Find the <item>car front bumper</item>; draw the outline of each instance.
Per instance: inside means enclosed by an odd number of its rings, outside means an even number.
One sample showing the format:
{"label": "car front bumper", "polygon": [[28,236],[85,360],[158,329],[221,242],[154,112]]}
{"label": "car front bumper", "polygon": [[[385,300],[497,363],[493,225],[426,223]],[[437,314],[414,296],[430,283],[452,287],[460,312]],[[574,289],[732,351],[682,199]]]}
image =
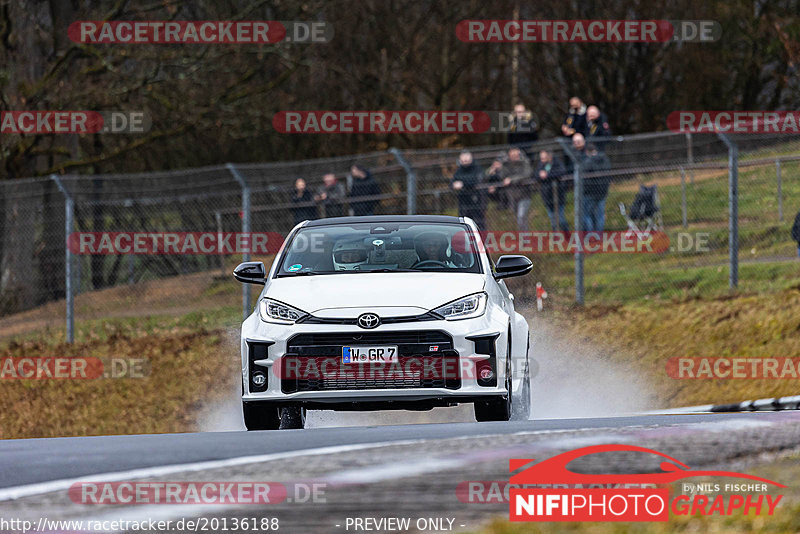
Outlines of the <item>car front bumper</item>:
{"label": "car front bumper", "polygon": [[[393,407],[412,408],[414,404],[446,405],[506,395],[505,376],[509,323],[509,317],[501,310],[490,310],[480,317],[455,321],[439,320],[383,324],[376,328],[367,330],[354,325],[308,324],[281,325],[263,322],[255,312],[243,323],[241,340],[243,401],[293,403],[316,407],[330,406],[336,409],[358,409],[358,405],[379,404],[381,408]],[[440,333],[450,337],[452,345],[447,345],[450,358],[457,358],[457,365],[447,368],[458,373],[458,386],[449,381],[448,387],[379,387],[301,391],[292,391],[294,386],[287,387],[287,353],[291,359],[297,353],[296,340],[305,334],[351,338],[367,334],[389,340],[407,336],[412,333]],[[478,369],[486,367],[491,362],[495,377],[489,384],[479,378]],[[255,386],[253,379],[258,371],[266,376],[266,386]],[[427,357],[434,359],[437,353],[429,353]],[[386,342],[373,344],[394,344],[391,340]],[[354,339],[350,344],[356,345],[360,342]]]}

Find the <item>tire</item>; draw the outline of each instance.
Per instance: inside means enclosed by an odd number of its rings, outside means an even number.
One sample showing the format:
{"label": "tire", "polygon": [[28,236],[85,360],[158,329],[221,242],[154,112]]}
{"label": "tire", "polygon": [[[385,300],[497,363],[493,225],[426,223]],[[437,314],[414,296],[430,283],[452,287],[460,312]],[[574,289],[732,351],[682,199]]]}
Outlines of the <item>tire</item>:
{"label": "tire", "polygon": [[525,368],[521,390],[513,405],[512,420],[519,421],[529,420],[531,412],[531,394],[530,373],[529,352],[530,340],[528,339],[526,353]]}
{"label": "tire", "polygon": [[243,403],[243,414],[245,426],[248,431],[265,430],[278,430],[281,420],[278,408],[267,404],[260,405],[256,403]]}
{"label": "tire", "polygon": [[286,407],[281,409],[280,422],[280,430],[291,429],[303,429],[305,425],[307,410],[304,408],[292,406],[294,407]]}
{"label": "tire", "polygon": [[511,374],[511,336],[509,331],[509,338],[506,362],[505,382],[508,394],[505,396],[501,396],[488,401],[475,401],[474,408],[475,417],[478,422],[497,421],[509,421],[513,410],[513,396]]}

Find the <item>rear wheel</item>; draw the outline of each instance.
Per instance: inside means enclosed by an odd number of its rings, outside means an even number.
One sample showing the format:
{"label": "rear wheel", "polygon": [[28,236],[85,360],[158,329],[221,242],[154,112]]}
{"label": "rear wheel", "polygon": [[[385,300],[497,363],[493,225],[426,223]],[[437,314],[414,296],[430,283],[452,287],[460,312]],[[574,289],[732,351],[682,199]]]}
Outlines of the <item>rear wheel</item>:
{"label": "rear wheel", "polygon": [[475,401],[474,408],[475,417],[478,422],[493,421],[507,421],[511,418],[513,397],[511,374],[511,336],[509,331],[506,360],[505,383],[508,394],[488,401]]}
{"label": "rear wheel", "polygon": [[278,408],[267,404],[260,405],[256,403],[243,403],[243,410],[244,422],[248,431],[261,430],[276,430],[280,427],[281,420]]}

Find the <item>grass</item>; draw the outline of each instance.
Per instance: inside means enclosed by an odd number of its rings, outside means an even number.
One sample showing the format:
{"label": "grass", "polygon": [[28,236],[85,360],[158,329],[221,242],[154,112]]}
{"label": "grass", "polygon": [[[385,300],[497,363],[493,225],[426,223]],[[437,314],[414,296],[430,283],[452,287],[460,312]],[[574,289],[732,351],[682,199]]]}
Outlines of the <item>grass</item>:
{"label": "grass", "polygon": [[238,369],[237,345],[234,332],[221,327],[225,322],[219,319],[236,315],[229,310],[221,309],[209,312],[197,312],[178,317],[151,316],[138,319],[118,319],[91,321],[81,326],[80,341],[72,345],[40,339],[13,341],[0,348],[0,358],[41,356],[66,358],[98,357],[109,369],[111,358],[124,360],[128,366],[134,360],[144,371],[145,377],[130,377],[69,380],[3,380],[0,396],[5,409],[0,412],[0,438],[43,437],[198,431],[198,416],[204,407],[219,400],[235,386]]}

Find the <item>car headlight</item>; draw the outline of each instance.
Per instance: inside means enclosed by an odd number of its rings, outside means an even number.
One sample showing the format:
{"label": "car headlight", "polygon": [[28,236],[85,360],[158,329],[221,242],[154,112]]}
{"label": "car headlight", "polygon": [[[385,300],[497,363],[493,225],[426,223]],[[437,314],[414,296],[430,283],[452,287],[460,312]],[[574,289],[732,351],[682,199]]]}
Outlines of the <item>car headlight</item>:
{"label": "car headlight", "polygon": [[437,314],[448,320],[457,320],[478,317],[484,314],[486,308],[487,298],[487,294],[483,292],[479,292],[453,301],[437,308],[431,311]]}
{"label": "car headlight", "polygon": [[259,301],[259,314],[261,319],[266,322],[282,324],[292,324],[309,314],[303,311],[272,299],[264,298]]}

